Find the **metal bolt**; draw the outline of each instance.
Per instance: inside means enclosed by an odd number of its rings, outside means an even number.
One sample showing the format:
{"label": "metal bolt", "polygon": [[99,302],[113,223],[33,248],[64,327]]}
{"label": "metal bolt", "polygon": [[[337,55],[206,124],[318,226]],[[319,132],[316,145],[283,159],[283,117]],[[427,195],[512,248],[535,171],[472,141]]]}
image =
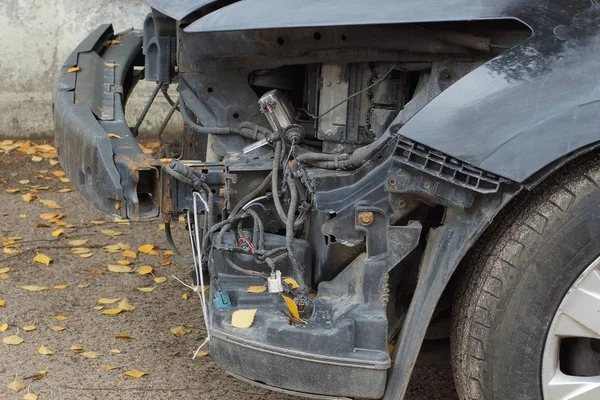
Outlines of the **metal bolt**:
{"label": "metal bolt", "polygon": [[372,224],[374,217],[373,213],[371,212],[361,212],[358,217],[358,220],[360,224],[364,226],[368,226]]}
{"label": "metal bolt", "polygon": [[331,82],[330,81],[326,81],[325,84],[325,86],[330,87],[331,86]]}
{"label": "metal bolt", "polygon": [[395,204],[397,208],[402,210],[406,208],[408,204],[406,200],[404,198],[400,197],[395,201]]}
{"label": "metal bolt", "polygon": [[398,184],[397,183],[396,179],[392,178],[391,177],[388,181],[388,185],[394,187]]}
{"label": "metal bolt", "polygon": [[432,186],[431,182],[428,181],[424,183],[424,187],[427,191],[431,190]]}
{"label": "metal bolt", "polygon": [[326,136],[330,137],[334,135],[334,132],[331,130],[327,130],[325,133]]}

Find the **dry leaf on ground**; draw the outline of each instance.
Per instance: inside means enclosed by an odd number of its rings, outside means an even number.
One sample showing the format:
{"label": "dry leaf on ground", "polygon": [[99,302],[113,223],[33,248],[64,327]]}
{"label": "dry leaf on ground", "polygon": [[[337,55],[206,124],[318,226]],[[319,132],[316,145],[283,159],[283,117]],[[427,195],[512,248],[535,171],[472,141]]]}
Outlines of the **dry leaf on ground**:
{"label": "dry leaf on ground", "polygon": [[107,305],[108,304],[113,304],[118,302],[122,299],[120,298],[101,298],[96,302],[99,304]]}
{"label": "dry leaf on ground", "polygon": [[136,378],[140,378],[148,374],[147,372],[138,370],[132,370],[128,371],[125,371],[124,374],[125,375],[129,377]]}
{"label": "dry leaf on ground", "polygon": [[146,266],[142,266],[138,269],[138,273],[141,275],[146,275],[152,273],[153,269],[151,266],[145,265]]}
{"label": "dry leaf on ground", "polygon": [[37,400],[38,398],[38,396],[33,393],[30,392],[26,394],[23,399],[26,400]]}
{"label": "dry leaf on ground", "polygon": [[24,339],[23,339],[16,335],[11,335],[13,336],[4,337],[2,340],[5,344],[10,345],[18,345],[24,342]]}
{"label": "dry leaf on ground", "polygon": [[42,355],[51,355],[55,353],[50,349],[44,345],[42,345],[38,348],[37,352]]}
{"label": "dry leaf on ground", "polygon": [[123,298],[120,302],[119,301],[118,308],[125,311],[131,311],[135,310],[135,306],[131,305],[128,300],[127,298]]}
{"label": "dry leaf on ground", "polygon": [[129,266],[117,265],[109,264],[108,266],[108,270],[112,272],[119,273],[128,273],[133,272],[134,268]]}
{"label": "dry leaf on ground", "polygon": [[52,262],[52,259],[48,256],[44,254],[40,253],[38,253],[33,259],[33,261],[47,266]]}
{"label": "dry leaf on ground", "polygon": [[7,387],[9,389],[15,392],[18,392],[25,388],[25,387],[22,382],[18,380],[14,380],[14,381],[8,384]]}
{"label": "dry leaf on ground", "polygon": [[83,356],[89,359],[96,359],[100,356],[98,353],[89,351],[85,351],[80,353]]}
{"label": "dry leaf on ground", "polygon": [[300,319],[298,308],[298,307],[294,301],[290,297],[281,295],[284,300],[287,306],[289,311],[292,318],[296,319]]}
{"label": "dry leaf on ground", "polygon": [[170,332],[175,336],[180,337],[190,333],[191,331],[191,329],[184,327],[186,326],[179,325],[181,326],[177,326],[170,329]]}
{"label": "dry leaf on ground", "polygon": [[50,326],[50,329],[55,332],[57,332],[64,331],[65,329],[64,327],[58,326]]}
{"label": "dry leaf on ground", "polygon": [[29,285],[27,286],[23,286],[22,289],[29,291],[44,291],[49,290],[49,288],[44,286]]}

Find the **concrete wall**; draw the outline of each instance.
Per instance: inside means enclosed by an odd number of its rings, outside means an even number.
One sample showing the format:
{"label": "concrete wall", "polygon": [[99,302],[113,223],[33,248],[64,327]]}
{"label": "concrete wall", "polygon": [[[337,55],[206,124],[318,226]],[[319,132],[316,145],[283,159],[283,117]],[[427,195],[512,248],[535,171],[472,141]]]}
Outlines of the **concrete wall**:
{"label": "concrete wall", "polygon": [[[116,33],[132,27],[141,28],[143,21],[150,9],[140,0],[0,0],[0,137],[49,137],[52,133],[52,115],[51,111],[52,95],[55,79],[59,67],[72,50],[89,32],[102,23],[113,23]],[[152,83],[144,82],[135,91],[131,98],[127,111],[129,124],[133,125],[152,87]],[[159,102],[154,105],[140,131],[146,135],[155,131],[168,111],[168,106],[162,97]],[[182,123],[176,119],[169,129],[176,129]]]}

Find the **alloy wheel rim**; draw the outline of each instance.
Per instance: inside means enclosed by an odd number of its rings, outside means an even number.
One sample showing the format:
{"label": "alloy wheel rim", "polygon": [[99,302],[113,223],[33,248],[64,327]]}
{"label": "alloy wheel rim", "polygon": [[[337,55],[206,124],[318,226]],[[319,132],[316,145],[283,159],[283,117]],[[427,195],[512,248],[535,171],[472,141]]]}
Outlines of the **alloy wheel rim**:
{"label": "alloy wheel rim", "polygon": [[577,376],[566,374],[561,370],[560,359],[560,353],[561,341],[566,338],[583,338],[600,339],[600,256],[586,269],[572,285],[559,306],[551,324],[544,349],[542,360],[542,387],[545,400],[600,400],[600,376]]}

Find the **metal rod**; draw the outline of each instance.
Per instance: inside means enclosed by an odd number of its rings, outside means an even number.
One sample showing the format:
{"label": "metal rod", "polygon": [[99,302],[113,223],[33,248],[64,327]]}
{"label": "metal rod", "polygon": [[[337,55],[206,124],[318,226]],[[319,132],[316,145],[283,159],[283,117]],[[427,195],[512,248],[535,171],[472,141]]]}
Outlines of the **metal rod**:
{"label": "metal rod", "polygon": [[136,138],[139,133],[139,129],[147,114],[157,95],[163,84],[162,82],[158,82],[156,86],[151,95],[136,123],[135,127],[133,129],[133,136]]}

